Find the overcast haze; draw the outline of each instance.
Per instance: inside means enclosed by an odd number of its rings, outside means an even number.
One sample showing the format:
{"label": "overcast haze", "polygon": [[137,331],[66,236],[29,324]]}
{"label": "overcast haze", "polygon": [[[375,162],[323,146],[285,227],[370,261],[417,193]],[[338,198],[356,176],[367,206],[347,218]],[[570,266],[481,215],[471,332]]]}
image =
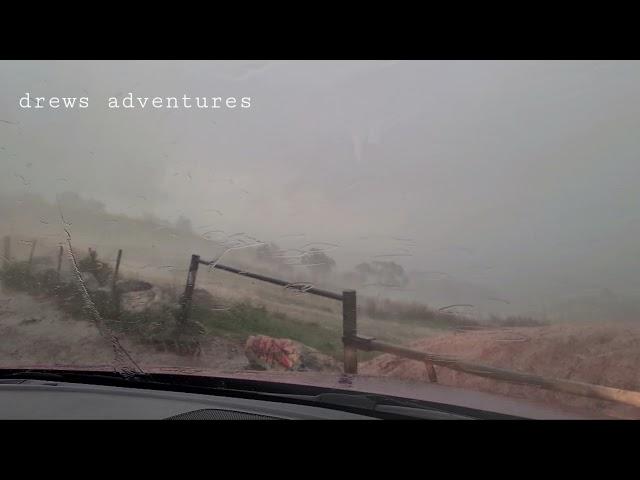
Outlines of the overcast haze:
{"label": "overcast haze", "polygon": [[[127,62],[4,62],[0,62],[0,191],[4,193],[36,192],[53,201],[57,192],[72,191],[104,202],[109,211],[138,216],[149,213],[174,221],[181,213],[198,225],[213,223],[288,247],[302,241],[328,241],[341,246],[331,253],[344,271],[363,261],[391,259],[412,272],[439,271],[510,300],[516,309],[535,309],[563,298],[595,294],[604,289],[635,298],[640,292],[640,210],[637,187],[640,176],[640,64],[636,62],[559,62],[419,61]],[[192,96],[252,98],[250,109],[107,109],[107,97],[128,95],[144,97]],[[89,96],[88,109],[19,109],[18,100],[27,92],[34,96]],[[416,295],[429,301],[428,291]]]}

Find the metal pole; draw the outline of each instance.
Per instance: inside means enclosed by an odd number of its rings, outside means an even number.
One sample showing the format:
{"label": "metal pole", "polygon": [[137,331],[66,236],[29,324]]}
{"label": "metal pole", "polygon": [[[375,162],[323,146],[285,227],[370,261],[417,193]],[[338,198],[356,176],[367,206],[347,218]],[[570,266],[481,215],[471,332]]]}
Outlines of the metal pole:
{"label": "metal pole", "polygon": [[191,258],[185,289],[185,291],[181,300],[181,322],[185,323],[188,319],[191,307],[193,294],[198,268],[200,261],[200,255],[193,254]]}
{"label": "metal pole", "polygon": [[8,235],[4,237],[4,243],[3,264],[6,269],[11,261],[11,239]]}
{"label": "metal pole", "polygon": [[357,315],[356,290],[343,290],[343,334],[344,356],[344,372],[348,374],[357,374],[358,367],[357,348],[353,342],[357,336]]}

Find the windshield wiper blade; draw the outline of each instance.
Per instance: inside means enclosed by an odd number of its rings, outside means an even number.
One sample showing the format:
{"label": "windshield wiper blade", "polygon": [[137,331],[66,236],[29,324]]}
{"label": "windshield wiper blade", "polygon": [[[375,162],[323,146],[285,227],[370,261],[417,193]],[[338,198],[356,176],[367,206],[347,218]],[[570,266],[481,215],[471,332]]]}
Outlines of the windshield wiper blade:
{"label": "windshield wiper blade", "polygon": [[79,381],[86,381],[89,383],[99,381],[126,383],[134,383],[142,378],[138,375],[128,376],[124,376],[117,372],[101,372],[54,370],[28,369],[0,369],[0,379],[7,379],[16,378],[28,380],[34,380],[67,382],[72,380]]}

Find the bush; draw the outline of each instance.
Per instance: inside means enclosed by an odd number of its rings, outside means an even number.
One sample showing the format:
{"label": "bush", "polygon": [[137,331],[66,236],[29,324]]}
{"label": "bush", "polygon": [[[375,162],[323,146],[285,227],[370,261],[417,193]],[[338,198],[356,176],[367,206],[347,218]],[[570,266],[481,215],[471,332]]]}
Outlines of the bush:
{"label": "bush", "polygon": [[2,271],[2,281],[5,288],[12,290],[34,292],[38,290],[39,284],[37,279],[30,271],[30,264],[26,261],[22,261],[18,262],[12,262],[5,266]]}
{"label": "bush", "polygon": [[98,261],[97,251],[89,249],[89,255],[81,259],[78,263],[78,268],[80,272],[85,272],[93,274],[93,275],[101,286],[105,286],[113,273],[110,265],[99,260]]}
{"label": "bush", "polygon": [[36,275],[39,286],[48,294],[51,295],[56,293],[61,284],[60,284],[57,271],[53,269],[46,269]]}
{"label": "bush", "polygon": [[401,322],[418,324],[438,328],[448,328],[466,326],[473,326],[480,325],[478,321],[464,316],[446,312],[437,311],[424,304],[395,301],[387,299],[381,301],[371,298],[365,298],[362,303],[362,312],[368,317],[373,319],[390,320]]}

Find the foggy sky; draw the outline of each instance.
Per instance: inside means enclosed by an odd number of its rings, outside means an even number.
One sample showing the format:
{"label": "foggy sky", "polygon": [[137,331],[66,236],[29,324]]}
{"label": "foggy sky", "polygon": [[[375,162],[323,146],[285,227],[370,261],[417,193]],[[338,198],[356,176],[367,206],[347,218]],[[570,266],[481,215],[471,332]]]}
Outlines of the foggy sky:
{"label": "foggy sky", "polygon": [[[640,293],[640,207],[637,196],[640,173],[640,64],[636,62],[343,61],[205,62],[106,62],[0,61],[0,130],[0,192],[33,192],[52,200],[58,192],[73,191],[104,202],[110,211],[134,215],[149,213],[172,220],[183,213],[196,225],[215,223],[225,230],[245,232],[286,247],[317,240],[341,245],[332,253],[344,269],[366,260],[389,259],[415,271],[436,270],[496,292],[528,308],[568,295],[583,295],[606,287],[629,296]],[[106,99],[131,93],[143,97],[165,96],[252,97],[250,110],[107,110]],[[34,96],[89,96],[90,106],[85,110],[20,110],[17,100],[27,92]]]}

